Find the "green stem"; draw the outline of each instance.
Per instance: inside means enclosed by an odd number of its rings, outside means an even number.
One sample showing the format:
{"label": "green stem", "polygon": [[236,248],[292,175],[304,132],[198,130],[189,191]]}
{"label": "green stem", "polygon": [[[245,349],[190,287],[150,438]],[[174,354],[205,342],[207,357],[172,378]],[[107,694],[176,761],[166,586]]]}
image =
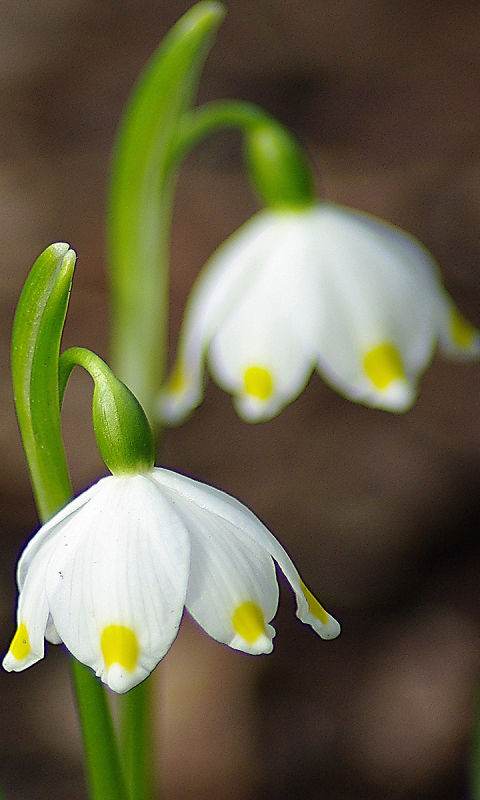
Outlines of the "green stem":
{"label": "green stem", "polygon": [[104,688],[89,668],[72,658],[71,663],[72,674],[83,737],[86,766],[92,800],[129,800],[124,781],[111,715]]}
{"label": "green stem", "polygon": [[[45,521],[71,499],[71,486],[61,433],[58,376],[59,349],[68,303],[76,254],[64,243],[49,246],[36,261],[27,280],[18,304],[12,338],[12,369],[16,409],[32,483],[41,520]],[[90,670],[72,660],[73,678],[82,730],[87,773],[89,777],[92,800],[127,800],[105,689]]]}
{"label": "green stem", "polygon": [[171,154],[172,161],[182,161],[193,148],[203,139],[214,132],[228,128],[238,128],[244,131],[252,130],[260,123],[279,126],[279,124],[274,118],[258,106],[248,102],[232,100],[213,101],[185,112],[182,118],[174,150]]}
{"label": "green stem", "polygon": [[[125,778],[129,794],[129,800],[148,800],[154,796],[154,787],[155,780],[151,746],[154,738],[154,730],[152,710],[153,699],[152,682],[150,678],[129,691],[122,700],[122,710],[121,727],[122,735],[121,744],[122,760]],[[159,800],[160,796],[158,786],[156,786],[155,797]]]}

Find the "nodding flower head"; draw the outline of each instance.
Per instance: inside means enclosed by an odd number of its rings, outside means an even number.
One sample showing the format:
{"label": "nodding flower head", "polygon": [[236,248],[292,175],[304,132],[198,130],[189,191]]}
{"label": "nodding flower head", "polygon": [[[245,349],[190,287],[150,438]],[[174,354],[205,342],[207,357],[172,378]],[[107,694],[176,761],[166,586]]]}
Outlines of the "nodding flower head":
{"label": "nodding flower head", "polygon": [[235,649],[253,654],[270,653],[275,632],[271,624],[278,606],[278,590],[275,561],[283,572],[297,597],[297,616],[325,639],[337,637],[340,626],[322,607],[301,580],[285,550],[252,512],[232,497],[216,489],[164,469],[153,468],[141,474],[104,478],[61,510],[42,527],[27,546],[18,564],[18,627],[2,666],[9,671],[21,671],[44,657],[44,638],[53,643],[63,642],[75,658],[92,668],[115,692],[124,693],[146,678],[166,653],[175,639],[185,607],[209,636]]}
{"label": "nodding flower head", "polygon": [[216,382],[233,395],[237,411],[246,421],[255,422],[272,418],[301,393],[315,367],[333,387],[352,400],[393,412],[405,412],[415,402],[418,380],[430,360],[437,342],[446,354],[464,359],[480,354],[480,335],[459,313],[443,287],[434,260],[418,241],[403,231],[369,215],[326,202],[294,211],[264,210],[251,219],[216,252],[199,277],[188,303],[181,333],[177,363],[160,396],[159,413],[165,422],[178,423],[202,400],[205,359]]}

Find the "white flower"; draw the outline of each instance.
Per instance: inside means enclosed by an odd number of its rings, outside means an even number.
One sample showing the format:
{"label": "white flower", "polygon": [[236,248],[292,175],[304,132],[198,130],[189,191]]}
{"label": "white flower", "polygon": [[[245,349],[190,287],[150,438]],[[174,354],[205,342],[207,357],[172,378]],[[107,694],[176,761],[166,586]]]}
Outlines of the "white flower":
{"label": "white flower", "polygon": [[210,636],[234,648],[251,654],[270,653],[275,632],[270,623],[277,610],[278,588],[274,561],[279,565],[297,596],[297,616],[326,640],[339,634],[339,624],[324,610],[302,582],[294,565],[278,541],[246,507],[226,493],[164,469],[154,468],[145,474],[104,478],[51,518],[29,542],[18,564],[19,597],[17,631],[2,665],[9,671],[26,669],[44,656],[44,638],[53,643],[63,643],[78,660],[91,667],[113,690],[124,693],[147,677],[169,649],[177,633],[184,607]]}
{"label": "white flower", "polygon": [[252,422],[270,419],[302,392],[315,366],[329,383],[352,400],[396,412],[406,411],[415,401],[418,378],[429,362],[438,341],[444,353],[459,357],[477,356],[480,351],[480,334],[460,315],[442,285],[434,260],[418,241],[401,230],[368,215],[324,201],[306,210],[291,212],[264,210],[251,219],[215,253],[196,283],[186,311],[180,339],[178,362],[160,396],[159,415],[172,424],[180,421],[202,400],[204,360],[208,358],[210,371],[220,386],[234,395],[238,414]]}

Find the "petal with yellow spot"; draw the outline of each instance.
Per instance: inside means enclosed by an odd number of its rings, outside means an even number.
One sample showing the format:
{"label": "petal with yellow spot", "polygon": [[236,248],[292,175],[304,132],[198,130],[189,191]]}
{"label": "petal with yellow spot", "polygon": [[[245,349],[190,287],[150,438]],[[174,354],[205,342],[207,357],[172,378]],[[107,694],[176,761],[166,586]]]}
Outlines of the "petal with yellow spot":
{"label": "petal with yellow spot", "polygon": [[255,366],[251,366],[246,369],[244,375],[244,389],[245,393],[262,401],[267,401],[273,395],[274,383],[271,373],[263,367]]}
{"label": "petal with yellow spot", "polygon": [[473,325],[454,307],[451,311],[450,318],[450,330],[453,342],[455,346],[462,350],[469,350],[474,343],[477,335],[477,332]]}
{"label": "petal with yellow spot", "polygon": [[398,380],[405,381],[406,377],[402,358],[397,348],[390,343],[385,342],[372,349],[364,356],[363,363],[364,369],[368,377],[376,388],[381,390],[385,390],[394,382]]}
{"label": "petal with yellow spot", "polygon": [[250,601],[246,601],[237,607],[232,617],[232,622],[235,632],[245,640],[249,644],[253,645],[261,637],[267,635],[264,616],[262,611],[258,604]]}
{"label": "petal with yellow spot", "polygon": [[31,649],[27,627],[26,627],[25,623],[21,623],[18,628],[14,636],[10,646],[9,651],[16,660],[20,662],[27,658],[31,651]]}
{"label": "petal with yellow spot", "polygon": [[114,664],[118,663],[128,671],[132,673],[137,665],[139,653],[139,647],[136,635],[130,628],[119,625],[110,625],[104,629],[101,638],[101,649],[107,670]]}

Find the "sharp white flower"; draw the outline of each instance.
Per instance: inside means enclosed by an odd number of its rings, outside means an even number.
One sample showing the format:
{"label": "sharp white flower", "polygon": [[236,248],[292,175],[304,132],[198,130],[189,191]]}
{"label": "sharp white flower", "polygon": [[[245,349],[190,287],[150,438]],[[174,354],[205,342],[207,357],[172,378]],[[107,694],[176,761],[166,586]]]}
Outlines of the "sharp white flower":
{"label": "sharp white flower", "polygon": [[53,643],[63,643],[78,660],[91,667],[114,691],[124,693],[147,677],[169,649],[177,633],[184,607],[211,637],[236,649],[253,654],[270,653],[275,632],[270,624],[278,605],[277,563],[291,585],[297,600],[297,616],[326,640],[338,636],[339,624],[323,609],[300,579],[296,569],[281,545],[252,512],[234,498],[218,490],[162,468],[154,468],[143,474],[104,478],[51,518],[29,542],[19,562],[17,575],[19,591],[17,630],[3,663],[4,669],[20,671],[40,660],[44,654],[44,638]]}
{"label": "sharp white flower", "polygon": [[234,395],[237,412],[249,422],[271,419],[302,392],[315,366],[331,385],[354,401],[395,412],[405,412],[415,401],[418,379],[429,362],[438,341],[444,353],[465,359],[480,354],[480,335],[460,314],[443,287],[434,260],[420,243],[402,230],[363,213],[324,201],[304,210],[289,212],[264,210],[251,219],[215,253],[196,283],[186,311],[180,339],[178,362],[160,397],[159,415],[172,424],[180,421],[202,400],[204,361],[207,357],[212,375],[220,386]]}

